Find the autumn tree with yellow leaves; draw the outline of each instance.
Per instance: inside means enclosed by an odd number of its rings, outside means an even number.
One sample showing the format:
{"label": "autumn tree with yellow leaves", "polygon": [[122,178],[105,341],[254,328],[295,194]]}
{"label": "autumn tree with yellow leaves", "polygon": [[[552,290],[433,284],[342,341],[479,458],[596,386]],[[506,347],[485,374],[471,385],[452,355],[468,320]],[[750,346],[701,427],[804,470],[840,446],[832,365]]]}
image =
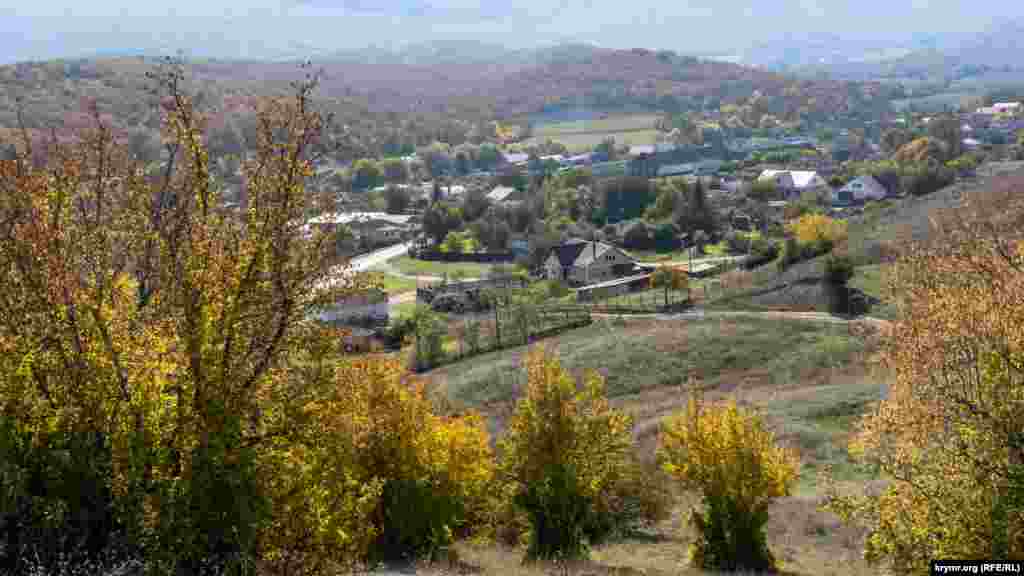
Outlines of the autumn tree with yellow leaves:
{"label": "autumn tree with yellow leaves", "polygon": [[526,362],[527,386],[525,395],[519,402],[505,435],[499,442],[500,459],[498,469],[517,507],[526,513],[530,527],[528,558],[572,558],[586,555],[588,540],[600,535],[593,532],[601,523],[597,515],[608,510],[610,489],[628,473],[628,455],[632,442],[632,421],[628,416],[610,407],[605,394],[603,378],[591,373],[580,383],[563,370],[557,359],[543,349],[537,348],[531,351]]}
{"label": "autumn tree with yellow leaves", "polygon": [[775,569],[775,560],[768,547],[765,526],[768,520],[768,506],[773,500],[790,494],[797,477],[799,461],[795,453],[776,444],[774,437],[758,415],[738,406],[734,400],[716,404],[706,402],[697,390],[692,390],[685,410],[670,417],[663,423],[659,441],[658,456],[665,471],[678,480],[683,488],[701,495],[702,509],[691,512],[690,522],[698,535],[690,550],[691,560],[699,568],[729,571],[742,570],[767,571]]}
{"label": "autumn tree with yellow leaves", "polygon": [[[50,143],[45,165],[31,149],[0,163],[0,539],[0,572],[24,573],[28,557],[44,566],[85,561],[109,550],[144,560],[148,573],[248,573],[257,563],[280,568],[282,574],[314,574],[363,560],[395,542],[413,553],[441,545],[461,530],[488,473],[486,439],[478,419],[444,420],[430,414],[419,393],[403,389],[396,365],[348,363],[340,351],[341,333],[311,320],[319,310],[368,287],[363,275],[339,274],[327,282],[336,244],[330,233],[304,230],[306,214],[320,209],[303,188],[319,155],[328,148],[324,128],[330,121],[314,107],[315,74],[296,84],[292,96],[264,101],[258,117],[257,150],[244,164],[244,199],[241,211],[228,211],[210,168],[203,118],[189,99],[180,67],[171,65],[153,74],[164,111],[165,162],[154,172],[133,160],[97,111],[95,128],[73,144]],[[405,541],[393,535],[400,518],[388,510],[419,502],[424,490],[442,499],[447,511],[425,520]],[[386,449],[400,457],[384,462],[374,451]]]}
{"label": "autumn tree with yellow leaves", "polygon": [[1024,559],[1024,387],[1024,205],[1019,194],[1019,178],[996,189],[969,195],[962,209],[937,218],[929,240],[906,248],[890,274],[889,290],[901,316],[887,336],[883,357],[893,373],[886,397],[862,421],[850,447],[853,456],[881,471],[887,486],[878,493],[851,494],[833,485],[827,507],[848,521],[866,525],[870,530],[865,549],[867,559],[901,574],[928,574],[930,560],[938,558]]}

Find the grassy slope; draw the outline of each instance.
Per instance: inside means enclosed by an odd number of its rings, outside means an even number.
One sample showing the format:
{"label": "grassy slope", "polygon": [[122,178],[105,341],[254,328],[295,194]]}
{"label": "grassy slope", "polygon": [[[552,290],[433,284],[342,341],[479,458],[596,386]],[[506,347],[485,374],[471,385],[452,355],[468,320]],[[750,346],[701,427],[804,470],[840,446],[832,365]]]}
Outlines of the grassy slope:
{"label": "grassy slope", "polygon": [[414,280],[385,273],[380,273],[374,272],[374,278],[385,292],[390,296],[416,290],[418,283]]}
{"label": "grassy slope", "polygon": [[[870,339],[851,333],[847,327],[804,322],[755,319],[716,320],[711,318],[699,321],[599,320],[595,325],[567,333],[544,343],[554,349],[567,369],[577,374],[592,368],[605,375],[613,403],[634,415],[640,451],[650,456],[654,449],[659,420],[682,407],[685,397],[679,385],[692,375],[708,387],[712,398],[733,392],[740,401],[762,410],[783,441],[800,450],[803,469],[796,495],[776,504],[768,531],[773,548],[794,574],[859,574],[868,569],[860,559],[858,531],[840,526],[834,518],[817,510],[817,473],[827,464],[834,466],[840,478],[858,482],[870,477],[849,462],[844,445],[854,417],[879,396],[878,378],[866,368],[865,358],[874,347]],[[520,363],[527,348],[520,347],[477,357],[427,373],[429,381],[456,406],[482,408],[489,417],[493,434],[500,432],[523,382]],[[650,538],[613,542],[596,548],[590,561],[568,573],[703,574],[685,567],[687,543],[691,537],[685,522],[690,501],[684,498],[669,520],[654,528]],[[459,547],[464,560],[488,574],[545,575],[545,568],[518,566],[522,551],[495,546],[475,547],[467,544]]]}
{"label": "grassy slope", "polygon": [[390,267],[405,274],[414,275],[441,276],[446,273],[451,277],[456,274],[460,273],[465,277],[483,277],[491,270],[492,265],[488,264],[468,263],[450,263],[435,261],[427,261],[415,259],[407,256],[403,256],[388,262]]}

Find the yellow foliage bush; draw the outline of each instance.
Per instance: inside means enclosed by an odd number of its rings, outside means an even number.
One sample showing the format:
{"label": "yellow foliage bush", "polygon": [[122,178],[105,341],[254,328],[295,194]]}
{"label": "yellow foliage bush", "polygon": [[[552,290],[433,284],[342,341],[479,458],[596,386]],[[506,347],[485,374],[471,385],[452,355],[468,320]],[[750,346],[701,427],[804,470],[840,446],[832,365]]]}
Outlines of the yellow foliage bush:
{"label": "yellow foliage bush", "polygon": [[528,515],[531,530],[527,555],[536,558],[585,555],[587,539],[598,539],[608,523],[600,512],[613,510],[607,499],[612,488],[628,471],[628,454],[632,441],[632,421],[630,417],[610,407],[605,394],[603,378],[596,374],[587,375],[580,390],[575,380],[563,370],[557,359],[538,348],[530,352],[526,362],[528,381],[525,397],[520,400],[505,437],[500,442],[500,470],[517,507]]}
{"label": "yellow foliage bush", "polygon": [[719,404],[706,404],[698,395],[692,394],[684,411],[671,417],[664,423],[659,440],[658,457],[665,471],[680,481],[682,488],[700,493],[704,511],[693,510],[691,522],[698,534],[698,541],[691,546],[691,561],[703,569],[768,571],[774,568],[774,559],[767,545],[764,527],[768,519],[768,506],[776,498],[789,495],[798,473],[798,458],[792,451],[779,447],[758,416],[737,406],[735,400]]}
{"label": "yellow foliage bush", "polygon": [[820,246],[827,244],[834,246],[847,238],[847,224],[845,220],[834,219],[822,214],[814,213],[806,213],[794,221],[787,223],[787,230],[794,235],[798,242],[803,245]]}
{"label": "yellow foliage bush", "polygon": [[269,479],[280,511],[266,535],[265,556],[272,561],[300,565],[307,571],[326,559],[347,559],[352,562],[437,553],[485,519],[487,495],[493,476],[493,459],[486,427],[478,414],[447,418],[435,414],[421,383],[410,381],[399,361],[362,357],[338,366],[334,371],[335,395],[310,404],[309,426],[304,427],[302,442],[282,446],[282,456],[267,462],[265,477]]}

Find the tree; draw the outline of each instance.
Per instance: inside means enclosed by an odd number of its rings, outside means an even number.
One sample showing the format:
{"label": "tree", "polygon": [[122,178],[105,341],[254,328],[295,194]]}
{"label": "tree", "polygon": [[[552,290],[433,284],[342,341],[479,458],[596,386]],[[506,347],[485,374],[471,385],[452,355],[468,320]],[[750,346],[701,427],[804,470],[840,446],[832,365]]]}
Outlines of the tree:
{"label": "tree", "polygon": [[614,138],[607,138],[595,147],[594,152],[601,161],[613,161],[617,160],[617,156]]}
{"label": "tree", "polygon": [[819,213],[808,213],[787,224],[787,228],[801,245],[805,245],[817,247],[822,251],[826,251],[847,238],[847,225],[846,220],[834,219]]}
{"label": "tree", "polygon": [[629,225],[623,234],[623,243],[627,248],[644,250],[649,248],[652,243],[651,233],[647,225],[642,220],[637,220]]}
{"label": "tree", "polygon": [[438,248],[443,252],[461,253],[466,251],[466,238],[461,233],[453,231],[449,231]]}
{"label": "tree", "polygon": [[961,154],[963,149],[962,141],[963,137],[962,133],[960,120],[955,116],[933,117],[927,124],[927,132],[928,136],[935,139],[944,144],[945,156],[939,160],[943,161],[955,158]]}
{"label": "tree", "polygon": [[351,170],[353,183],[353,188],[357,190],[364,190],[376,187],[381,179],[381,172],[376,162],[370,159],[363,158],[355,162]]}
{"label": "tree", "polygon": [[477,162],[480,169],[488,170],[493,168],[499,163],[500,153],[496,147],[491,144],[484,144],[479,147]]}
{"label": "tree", "polygon": [[660,266],[652,276],[651,280],[654,287],[664,287],[665,307],[668,308],[669,304],[669,295],[670,291],[680,291],[688,288],[688,275],[685,271],[678,268],[666,266]]}
{"label": "tree", "polygon": [[674,214],[679,207],[683,205],[683,198],[679,191],[673,186],[661,186],[658,190],[657,196],[653,204],[647,208],[644,217],[649,220],[658,220],[670,217]]}
{"label": "tree", "polygon": [[827,508],[849,522],[865,525],[870,530],[863,553],[871,563],[887,565],[898,574],[926,573],[933,558],[1024,558],[1024,423],[1019,416],[1024,407],[1020,360],[1024,355],[1021,336],[1024,254],[1021,233],[1024,211],[1015,182],[967,196],[966,202],[952,214],[936,216],[935,226],[926,240],[905,247],[886,281],[888,294],[901,314],[885,337],[882,349],[886,365],[893,371],[892,381],[879,405],[864,416],[849,448],[856,461],[879,471],[887,486],[879,493],[852,494],[832,485]]}
{"label": "tree", "polygon": [[408,190],[404,188],[396,186],[388,186],[384,193],[388,213],[395,214],[403,213],[409,206],[411,202],[411,197]]}
{"label": "tree", "polygon": [[761,202],[766,202],[777,199],[779,197],[776,185],[774,181],[770,179],[758,179],[752,183],[748,196]]}
{"label": "tree", "polygon": [[475,187],[469,189],[464,197],[462,210],[466,221],[471,222],[476,220],[482,217],[491,205],[484,189]]}
{"label": "tree", "polygon": [[686,211],[685,227],[690,230],[704,230],[708,235],[713,235],[717,229],[717,220],[713,208],[709,205],[704,187],[699,178],[690,189],[690,195],[688,199]]}
{"label": "tree", "polygon": [[946,160],[949,153],[948,146],[940,140],[933,138],[924,137],[913,140],[900,148],[894,153],[893,158],[897,163],[904,164],[927,164],[942,165]]}
{"label": "tree", "polygon": [[901,128],[893,128],[884,132],[881,139],[882,148],[888,154],[893,154],[902,147],[913,140],[913,134],[908,130]]}
{"label": "tree", "polygon": [[[363,278],[342,273],[334,283],[325,283],[334,254],[333,237],[324,231],[307,236],[299,225],[311,207],[302,187],[322,149],[321,133],[328,120],[311,103],[316,77],[297,84],[293,98],[268,100],[261,106],[254,157],[246,162],[248,210],[234,217],[219,211],[221,189],[212,185],[209,157],[200,130],[203,118],[182,89],[183,72],[172,65],[153,76],[162,93],[169,161],[157,179],[146,177],[96,113],[95,128],[71,148],[51,142],[51,165],[37,169],[26,159],[0,163],[0,268],[0,343],[1,465],[6,478],[24,478],[47,461],[53,476],[42,480],[43,498],[31,498],[28,485],[4,491],[1,523],[10,528],[8,512],[15,509],[23,539],[6,542],[29,547],[32,530],[42,530],[40,553],[95,554],[120,530],[135,553],[145,556],[154,572],[196,573],[202,564],[213,569],[241,569],[268,548],[298,553],[299,541],[283,539],[273,527],[291,514],[277,482],[282,461],[297,469],[313,465],[303,431],[316,428],[335,434],[339,429],[315,416],[314,402],[332,393],[330,364],[339,358],[338,331],[310,320],[320,309],[366,289]],[[346,484],[340,475],[331,483],[297,487],[305,507],[331,506],[331,521],[321,525],[302,524],[294,534],[327,531],[311,560],[347,561],[366,520],[361,500],[375,498],[373,485]],[[4,571],[22,572],[19,550],[4,546]],[[69,529],[81,520],[89,527],[87,539]],[[330,464],[345,469],[336,451]],[[62,491],[65,481],[76,484],[75,492]],[[70,511],[62,525],[58,511]]]}
{"label": "tree", "polygon": [[406,183],[409,178],[409,171],[405,162],[397,158],[390,158],[379,161],[378,165],[383,179],[386,183],[393,184]]}
{"label": "tree", "polygon": [[629,416],[609,406],[601,377],[594,372],[586,376],[581,386],[563,370],[556,359],[536,347],[526,358],[527,389],[510,421],[506,435],[500,441],[500,472],[517,507],[527,514],[532,528],[527,554],[528,558],[580,557],[586,555],[587,526],[593,524],[595,513],[609,505],[603,500],[626,471],[631,438],[632,422]]}
{"label": "tree", "polygon": [[776,498],[788,496],[797,479],[799,460],[792,451],[779,447],[759,416],[737,406],[734,399],[718,405],[706,404],[698,392],[692,392],[685,410],[668,418],[662,425],[657,456],[665,471],[677,479],[683,488],[700,493],[703,509],[691,512],[690,522],[698,536],[690,551],[691,561],[700,569],[730,571],[772,571],[776,563],[768,547],[765,531],[769,506]]}

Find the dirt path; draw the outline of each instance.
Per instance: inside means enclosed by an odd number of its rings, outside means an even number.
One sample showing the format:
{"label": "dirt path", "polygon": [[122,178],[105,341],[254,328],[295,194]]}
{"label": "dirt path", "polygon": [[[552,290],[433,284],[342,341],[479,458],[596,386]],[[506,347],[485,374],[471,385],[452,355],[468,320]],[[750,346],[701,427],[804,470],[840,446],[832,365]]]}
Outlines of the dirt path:
{"label": "dirt path", "polygon": [[612,318],[620,316],[626,318],[645,318],[669,321],[685,319],[722,318],[751,318],[786,319],[823,322],[836,324],[865,323],[881,328],[889,327],[891,322],[883,319],[865,316],[849,319],[821,312],[775,311],[711,310],[697,308],[689,311],[675,314],[623,314],[591,313],[594,318]]}

